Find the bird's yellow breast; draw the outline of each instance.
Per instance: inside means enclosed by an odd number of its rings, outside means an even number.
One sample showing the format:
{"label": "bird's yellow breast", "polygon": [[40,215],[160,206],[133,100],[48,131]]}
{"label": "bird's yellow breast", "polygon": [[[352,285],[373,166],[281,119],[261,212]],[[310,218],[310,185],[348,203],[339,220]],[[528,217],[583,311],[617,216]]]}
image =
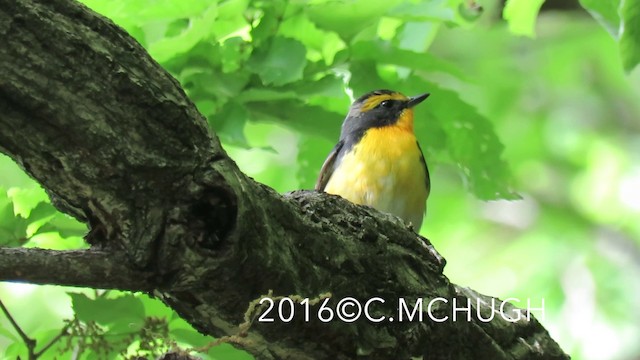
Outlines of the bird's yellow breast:
{"label": "bird's yellow breast", "polygon": [[407,222],[411,222],[416,229],[420,228],[425,211],[428,190],[426,186],[426,173],[421,161],[421,153],[412,129],[400,122],[393,126],[368,129],[361,140],[347,153],[343,157],[325,187],[325,192],[339,195],[355,203],[370,206],[382,211],[395,214]]}

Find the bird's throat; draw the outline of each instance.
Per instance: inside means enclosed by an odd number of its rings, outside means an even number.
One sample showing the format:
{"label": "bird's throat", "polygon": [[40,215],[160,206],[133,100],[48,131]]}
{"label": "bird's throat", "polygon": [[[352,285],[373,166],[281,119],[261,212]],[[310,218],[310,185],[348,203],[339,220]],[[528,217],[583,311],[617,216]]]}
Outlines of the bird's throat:
{"label": "bird's throat", "polygon": [[404,109],[401,113],[398,119],[391,127],[395,127],[399,129],[399,130],[411,132],[413,135],[414,127],[414,115],[412,109]]}

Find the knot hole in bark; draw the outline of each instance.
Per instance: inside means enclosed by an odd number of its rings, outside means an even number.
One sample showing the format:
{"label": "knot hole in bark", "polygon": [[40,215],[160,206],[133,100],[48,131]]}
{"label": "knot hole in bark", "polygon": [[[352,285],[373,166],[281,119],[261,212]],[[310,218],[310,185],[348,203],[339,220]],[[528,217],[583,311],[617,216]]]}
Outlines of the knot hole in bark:
{"label": "knot hole in bark", "polygon": [[237,213],[237,200],[234,194],[229,189],[217,188],[207,188],[202,192],[200,197],[191,207],[191,213],[193,221],[192,228],[199,235],[196,240],[199,246],[209,249],[217,249],[224,243],[224,239],[232,232],[235,226]]}

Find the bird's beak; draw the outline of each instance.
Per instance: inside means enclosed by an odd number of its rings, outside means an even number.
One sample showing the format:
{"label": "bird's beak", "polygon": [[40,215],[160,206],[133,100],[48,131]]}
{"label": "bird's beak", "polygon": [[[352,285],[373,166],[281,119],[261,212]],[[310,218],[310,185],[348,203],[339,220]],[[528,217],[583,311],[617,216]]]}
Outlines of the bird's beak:
{"label": "bird's beak", "polygon": [[407,104],[407,108],[411,108],[417,105],[423,101],[428,97],[429,97],[430,93],[427,93],[420,95],[409,98],[409,100]]}

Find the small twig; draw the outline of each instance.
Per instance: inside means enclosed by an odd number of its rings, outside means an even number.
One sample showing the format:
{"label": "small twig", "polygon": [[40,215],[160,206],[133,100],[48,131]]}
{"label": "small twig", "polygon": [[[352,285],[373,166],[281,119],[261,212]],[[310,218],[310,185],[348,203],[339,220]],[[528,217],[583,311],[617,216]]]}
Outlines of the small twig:
{"label": "small twig", "polygon": [[36,360],[37,358],[35,351],[36,341],[28,337],[28,335],[21,329],[1,300],[0,301],[0,307],[16,331],[22,339],[26,346],[28,350],[28,356],[29,360]]}
{"label": "small twig", "polygon": [[105,298],[110,292],[110,290],[108,289],[94,289],[94,295],[96,299],[101,298]]}
{"label": "small twig", "polygon": [[[238,333],[235,335],[224,336],[213,341],[201,347],[190,348],[185,351],[190,352],[208,353],[209,350],[214,347],[225,343],[241,345],[247,342],[246,336],[256,316],[258,309],[266,307],[266,305],[260,305],[260,300],[266,297],[268,297],[275,301],[280,300],[286,297],[298,304],[306,298],[299,295],[279,296],[273,296],[273,290],[270,289],[267,294],[259,297],[250,302],[244,316],[244,322],[238,325]],[[315,305],[327,298],[331,298],[332,294],[329,292],[321,294],[315,298],[309,300],[309,305]]]}
{"label": "small twig", "polygon": [[39,357],[50,348],[59,340],[64,336],[68,334],[67,332],[70,326],[71,325],[67,324],[61,330],[59,334],[58,334],[48,343],[40,350],[34,354],[37,359]]}
{"label": "small twig", "polygon": [[242,346],[247,344],[248,340],[244,336],[240,335],[231,335],[227,336],[224,336],[213,341],[205,345],[200,347],[188,348],[185,350],[187,353],[194,352],[204,353],[208,353],[211,348],[218,346],[222,344],[234,344]]}

